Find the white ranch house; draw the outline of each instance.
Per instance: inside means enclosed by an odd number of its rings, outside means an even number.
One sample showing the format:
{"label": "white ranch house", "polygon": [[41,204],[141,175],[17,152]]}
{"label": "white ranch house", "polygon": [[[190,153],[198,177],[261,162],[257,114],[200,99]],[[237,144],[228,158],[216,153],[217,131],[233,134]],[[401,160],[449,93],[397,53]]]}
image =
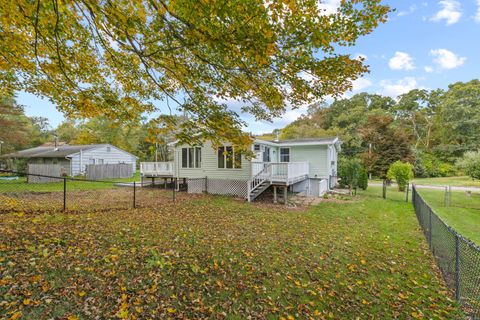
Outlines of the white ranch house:
{"label": "white ranch house", "polygon": [[128,152],[109,144],[72,145],[63,144],[58,146],[50,145],[45,145],[20,151],[15,153],[5,155],[1,158],[23,159],[27,159],[29,164],[56,164],[61,165],[63,171],[68,175],[74,176],[85,173],[86,166],[90,164],[117,164],[122,163],[131,165],[135,173],[137,157]]}
{"label": "white ranch house", "polygon": [[174,162],[144,162],[140,164],[142,178],[173,178],[184,181],[188,186],[188,192],[194,193],[201,192],[207,192],[215,194],[228,194],[243,197],[249,201],[252,201],[271,186],[274,192],[274,197],[276,201],[278,190],[282,190],[286,198],[287,187],[296,192],[300,192],[312,196],[320,196],[336,184],[338,153],[341,149],[341,143],[337,137],[325,138],[270,141],[255,139],[251,147],[255,157],[248,160],[244,155],[236,154],[231,145],[227,144],[221,147],[214,149],[209,141],[200,146],[191,146],[183,144],[173,144],[174,152]]}

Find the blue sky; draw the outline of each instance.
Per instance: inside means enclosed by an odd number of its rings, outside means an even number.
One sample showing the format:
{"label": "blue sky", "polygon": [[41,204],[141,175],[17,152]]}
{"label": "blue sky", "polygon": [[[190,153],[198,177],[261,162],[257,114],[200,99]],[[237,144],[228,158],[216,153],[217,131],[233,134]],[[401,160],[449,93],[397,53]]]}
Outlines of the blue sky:
{"label": "blue sky", "polygon": [[[382,1],[397,10],[390,14],[389,21],[378,28],[371,34],[360,39],[355,47],[348,48],[347,52],[353,55],[363,55],[370,68],[370,73],[355,82],[353,91],[346,94],[347,96],[364,91],[388,95],[394,97],[415,88],[433,89],[438,88],[447,88],[449,84],[459,81],[467,81],[480,77],[480,0],[440,0],[420,1],[408,0],[387,1]],[[47,117],[55,128],[64,118],[49,101],[20,91],[17,102],[25,106],[26,115]],[[248,124],[247,130],[256,133],[269,132],[273,129],[283,127],[301,115],[304,110],[289,110],[281,119],[277,119],[272,123],[257,121],[247,115],[242,115]],[[328,10],[333,10],[340,0],[324,0],[323,6]],[[232,103],[232,108],[238,110],[238,105]]]}

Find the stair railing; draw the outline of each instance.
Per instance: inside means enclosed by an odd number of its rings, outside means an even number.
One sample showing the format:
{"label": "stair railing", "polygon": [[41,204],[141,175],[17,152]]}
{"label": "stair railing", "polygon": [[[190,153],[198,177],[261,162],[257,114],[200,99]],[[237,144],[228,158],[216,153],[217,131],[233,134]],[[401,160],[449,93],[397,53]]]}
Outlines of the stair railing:
{"label": "stair railing", "polygon": [[255,174],[249,182],[248,199],[250,202],[250,197],[251,193],[255,190],[264,182],[271,179],[272,171],[272,167],[270,163],[263,163],[264,167],[259,172]]}

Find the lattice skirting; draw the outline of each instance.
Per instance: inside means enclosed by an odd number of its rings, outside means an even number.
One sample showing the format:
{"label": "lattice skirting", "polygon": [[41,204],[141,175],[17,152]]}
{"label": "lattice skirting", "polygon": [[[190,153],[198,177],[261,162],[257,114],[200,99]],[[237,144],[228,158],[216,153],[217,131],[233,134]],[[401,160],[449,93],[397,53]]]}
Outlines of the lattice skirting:
{"label": "lattice skirting", "polygon": [[188,179],[188,193],[201,193],[206,192],[206,193],[222,195],[227,195],[245,198],[247,197],[248,187],[248,181],[246,180],[215,179],[207,178],[200,178],[198,179]]}

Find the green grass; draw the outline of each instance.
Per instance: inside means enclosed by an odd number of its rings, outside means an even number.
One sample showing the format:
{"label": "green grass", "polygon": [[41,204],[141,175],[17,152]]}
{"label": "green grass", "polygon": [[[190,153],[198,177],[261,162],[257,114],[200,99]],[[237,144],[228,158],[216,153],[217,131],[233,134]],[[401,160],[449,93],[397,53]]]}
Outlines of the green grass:
{"label": "green grass", "polygon": [[455,177],[449,177],[427,178],[417,178],[412,181],[415,183],[424,185],[455,186],[476,187],[480,187],[480,180],[473,180],[467,176],[457,176]]}
{"label": "green grass", "polygon": [[439,277],[410,204],[399,201],[384,200],[373,196],[374,190],[369,188],[370,194],[364,194],[352,200],[347,197],[330,200],[307,210],[288,210],[281,206],[269,206],[213,196],[184,196],[174,205],[168,197],[157,197],[161,202],[155,208],[76,214],[5,214],[0,221],[1,246],[0,257],[2,307],[0,311],[0,319],[20,314],[24,319],[55,318],[91,319],[96,318],[221,318],[238,319],[252,318],[377,319],[430,319],[461,319],[462,315]]}
{"label": "green grass", "polygon": [[445,205],[444,196],[445,192],[441,190],[418,189],[418,192],[437,214],[441,217],[443,221],[465,237],[480,245],[480,193],[474,193],[469,196],[465,191],[452,191],[451,201],[451,205],[447,207]]}
{"label": "green grass", "polygon": [[[27,183],[25,177],[22,177],[17,180],[0,180],[0,193],[15,192],[46,192],[63,191],[63,180],[59,179],[59,182],[47,183]],[[141,180],[140,176],[140,172],[136,172],[133,177],[117,179],[106,179],[101,182],[96,182],[71,180],[67,180],[67,190],[88,190],[111,189],[114,183],[121,182],[137,182]]]}

